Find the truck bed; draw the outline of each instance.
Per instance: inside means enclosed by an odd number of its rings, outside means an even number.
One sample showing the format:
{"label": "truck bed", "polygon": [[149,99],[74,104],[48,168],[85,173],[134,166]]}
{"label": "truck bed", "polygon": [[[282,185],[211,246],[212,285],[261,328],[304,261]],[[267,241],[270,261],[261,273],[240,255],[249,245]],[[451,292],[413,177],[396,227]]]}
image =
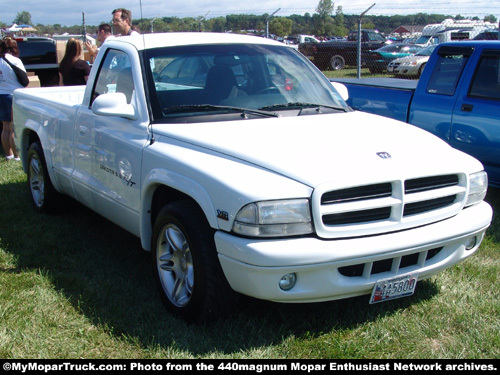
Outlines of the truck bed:
{"label": "truck bed", "polygon": [[351,79],[347,78],[331,78],[330,81],[342,83],[347,87],[349,94],[348,104],[354,109],[393,118],[406,122],[408,117],[408,111],[410,103],[418,83],[416,80],[411,80],[391,78],[363,78],[359,79],[355,78]]}
{"label": "truck bed", "polygon": [[85,86],[56,86],[52,87],[30,88],[22,91],[28,94],[32,97],[41,97],[45,101],[47,100],[53,102],[68,104],[73,105],[82,103],[85,91]]}

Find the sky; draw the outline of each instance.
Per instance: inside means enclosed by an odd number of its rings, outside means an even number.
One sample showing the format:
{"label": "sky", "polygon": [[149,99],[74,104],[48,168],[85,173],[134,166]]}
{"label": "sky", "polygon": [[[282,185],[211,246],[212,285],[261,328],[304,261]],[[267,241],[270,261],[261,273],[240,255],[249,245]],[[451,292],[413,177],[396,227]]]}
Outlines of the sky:
{"label": "sky", "polygon": [[[143,18],[168,17],[204,17],[209,18],[223,16],[230,14],[271,14],[277,10],[276,16],[285,16],[296,14],[314,13],[319,0],[254,0],[248,3],[231,0],[114,0],[64,0],[60,1],[48,0],[26,0],[20,1],[0,0],[0,21],[10,26],[19,12],[25,11],[30,12],[33,24],[59,24],[65,26],[82,24],[84,14],[86,25],[97,25],[111,20],[111,10],[122,7],[132,10],[133,19]],[[367,14],[377,15],[412,14],[419,13],[455,15],[459,14],[465,17],[477,16],[483,18],[487,15],[493,14],[500,20],[500,0],[348,0],[333,0],[335,7],[342,6],[344,14],[360,14],[374,4]]]}

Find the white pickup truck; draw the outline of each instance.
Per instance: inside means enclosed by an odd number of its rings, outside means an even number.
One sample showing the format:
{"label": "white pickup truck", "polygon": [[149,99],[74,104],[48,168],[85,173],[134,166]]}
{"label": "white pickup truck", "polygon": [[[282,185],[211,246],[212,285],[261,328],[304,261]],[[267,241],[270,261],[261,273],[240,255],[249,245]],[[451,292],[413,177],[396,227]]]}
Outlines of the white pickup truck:
{"label": "white pickup truck", "polygon": [[143,248],[153,254],[155,275],[166,307],[191,322],[210,321],[228,313],[239,294],[280,302],[315,302],[367,295],[367,302],[373,303],[413,294],[417,281],[430,277],[475,253],[491,220],[492,208],[483,200],[487,187],[487,176],[478,160],[454,149],[429,133],[402,122],[351,110],[331,83],[302,54],[282,44],[261,38],[225,34],[173,33],[116,38],[103,44],[86,86],[21,89],[14,92],[14,116],[16,135],[35,210],[48,211],[57,206],[59,194],[69,195],[140,238]]}

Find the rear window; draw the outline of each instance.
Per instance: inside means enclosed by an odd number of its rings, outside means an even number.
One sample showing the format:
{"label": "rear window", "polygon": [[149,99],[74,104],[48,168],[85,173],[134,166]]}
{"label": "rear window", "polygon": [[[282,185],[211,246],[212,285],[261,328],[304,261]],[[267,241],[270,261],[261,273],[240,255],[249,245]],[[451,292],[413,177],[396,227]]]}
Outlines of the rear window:
{"label": "rear window", "polygon": [[57,63],[56,52],[56,45],[53,41],[49,40],[28,40],[26,41],[18,41],[18,46],[20,53],[20,58],[24,65],[41,64],[52,64]]}
{"label": "rear window", "polygon": [[485,51],[482,55],[470,87],[469,96],[474,97],[496,100],[500,100],[500,55],[499,51],[494,50],[490,51]]}
{"label": "rear window", "polygon": [[470,55],[472,54],[473,49],[467,47],[463,48],[447,47],[441,47],[438,52],[438,60],[433,71],[427,87],[427,92],[433,94],[437,94],[453,96],[457,87],[461,75]]}

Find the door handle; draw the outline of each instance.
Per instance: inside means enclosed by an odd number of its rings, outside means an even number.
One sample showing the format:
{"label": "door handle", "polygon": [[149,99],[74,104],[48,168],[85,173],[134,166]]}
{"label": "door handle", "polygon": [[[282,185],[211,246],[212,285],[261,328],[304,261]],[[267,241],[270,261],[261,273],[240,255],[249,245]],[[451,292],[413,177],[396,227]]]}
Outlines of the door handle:
{"label": "door handle", "polygon": [[473,105],[471,104],[462,104],[461,109],[461,111],[468,112],[472,112],[473,108]]}

